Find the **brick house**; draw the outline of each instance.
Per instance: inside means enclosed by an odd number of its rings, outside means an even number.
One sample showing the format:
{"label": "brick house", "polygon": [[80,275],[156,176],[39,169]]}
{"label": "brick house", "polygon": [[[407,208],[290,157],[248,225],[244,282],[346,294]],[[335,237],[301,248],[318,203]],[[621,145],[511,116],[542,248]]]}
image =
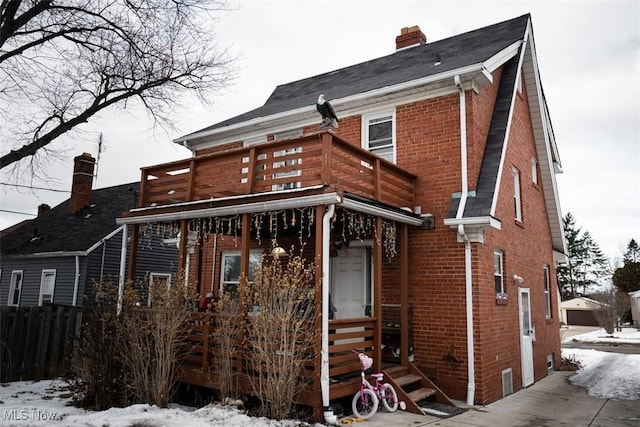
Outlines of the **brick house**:
{"label": "brick house", "polygon": [[[175,140],[194,151],[191,159],[142,168],[140,207],[124,214],[117,222],[131,228],[134,241],[143,223],[175,223],[182,231],[181,261],[186,261],[188,231],[197,236],[191,252],[189,274],[202,291],[220,292],[237,284],[239,273],[250,274],[250,267],[275,246],[299,250],[319,264],[317,314],[322,336],[315,368],[319,375],[304,402],[313,407],[318,420],[331,401],[354,394],[359,384],[348,375],[359,370],[358,362],[348,358],[351,347],[373,355],[376,369],[383,368],[403,399],[418,401],[432,388],[438,400],[466,399],[468,403],[488,404],[543,378],[559,362],[560,354],[556,262],[564,258],[565,248],[555,174],[562,171],[539,74],[530,15],[523,16],[429,44],[418,27],[404,28],[396,39],[396,53],[338,70],[278,86],[263,106]],[[321,92],[330,100],[341,122],[336,129],[318,131],[320,120],[314,104]],[[205,385],[206,361],[182,379]],[[422,378],[412,389],[403,385],[409,374]],[[419,404],[407,407],[419,413]]]}

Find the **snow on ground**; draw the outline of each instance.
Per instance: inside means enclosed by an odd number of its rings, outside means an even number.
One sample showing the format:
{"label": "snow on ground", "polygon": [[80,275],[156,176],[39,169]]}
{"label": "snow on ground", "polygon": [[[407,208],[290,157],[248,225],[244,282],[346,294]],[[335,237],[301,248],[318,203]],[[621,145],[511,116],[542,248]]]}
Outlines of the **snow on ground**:
{"label": "snow on ground", "polygon": [[[90,411],[70,406],[70,395],[67,390],[65,383],[59,380],[35,382],[31,381],[15,382],[0,385],[0,426],[15,427],[72,426],[101,427],[159,427],[164,426],[179,427],[218,426],[241,427],[295,427],[299,425],[299,421],[275,421],[262,418],[251,417],[236,409],[224,408],[213,404],[198,408],[174,405],[164,409],[149,405],[134,405],[124,408],[113,408],[101,412]],[[640,355],[631,355],[579,349],[562,349],[562,356],[580,361],[582,368],[570,378],[573,383],[586,388],[591,395],[606,398],[625,400],[640,400]],[[640,331],[630,328],[614,334],[614,338],[606,337],[606,333],[602,330],[575,336],[569,338],[587,342],[628,342],[640,344]]]}
{"label": "snow on ground", "polygon": [[[640,400],[640,354],[632,355],[581,349],[562,349],[562,356],[580,362],[582,367],[577,373],[570,378],[571,382],[587,389],[589,394],[593,396],[622,400]],[[640,331],[634,328],[622,328],[622,331],[616,331],[611,337],[602,329],[565,338],[564,342],[573,340],[587,343],[597,343],[608,344],[621,343],[640,344]]]}

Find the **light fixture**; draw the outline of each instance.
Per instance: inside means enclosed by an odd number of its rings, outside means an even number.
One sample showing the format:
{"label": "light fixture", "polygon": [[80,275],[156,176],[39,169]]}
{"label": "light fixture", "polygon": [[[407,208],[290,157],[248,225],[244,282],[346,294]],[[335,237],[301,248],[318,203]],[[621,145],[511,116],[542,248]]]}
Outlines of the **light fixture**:
{"label": "light fixture", "polygon": [[286,256],[288,255],[285,249],[279,246],[274,246],[271,251],[271,255],[275,257],[275,258],[279,258],[281,256]]}
{"label": "light fixture", "polygon": [[520,284],[524,282],[524,279],[516,274],[513,277],[514,282]]}

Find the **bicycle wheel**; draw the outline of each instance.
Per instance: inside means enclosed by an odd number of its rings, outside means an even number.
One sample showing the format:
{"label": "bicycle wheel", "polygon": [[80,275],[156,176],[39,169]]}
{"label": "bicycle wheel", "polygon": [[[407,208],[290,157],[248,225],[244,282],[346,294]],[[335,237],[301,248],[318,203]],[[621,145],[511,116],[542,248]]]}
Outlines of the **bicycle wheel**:
{"label": "bicycle wheel", "polygon": [[381,384],[380,390],[381,400],[385,409],[389,412],[395,412],[398,408],[398,401],[397,394],[395,390],[392,385],[388,383]]}
{"label": "bicycle wheel", "polygon": [[368,389],[364,389],[356,393],[353,398],[352,405],[352,409],[355,416],[365,419],[365,420],[371,418],[377,411],[379,402],[374,392]]}

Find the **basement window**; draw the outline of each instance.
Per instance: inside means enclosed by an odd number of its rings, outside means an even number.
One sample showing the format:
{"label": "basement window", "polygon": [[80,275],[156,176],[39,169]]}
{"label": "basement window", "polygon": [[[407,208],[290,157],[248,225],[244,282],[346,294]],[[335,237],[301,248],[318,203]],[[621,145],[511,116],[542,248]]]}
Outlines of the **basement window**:
{"label": "basement window", "polygon": [[505,397],[511,394],[513,394],[513,381],[512,370],[513,369],[509,368],[502,371],[502,379],[503,397]]}

